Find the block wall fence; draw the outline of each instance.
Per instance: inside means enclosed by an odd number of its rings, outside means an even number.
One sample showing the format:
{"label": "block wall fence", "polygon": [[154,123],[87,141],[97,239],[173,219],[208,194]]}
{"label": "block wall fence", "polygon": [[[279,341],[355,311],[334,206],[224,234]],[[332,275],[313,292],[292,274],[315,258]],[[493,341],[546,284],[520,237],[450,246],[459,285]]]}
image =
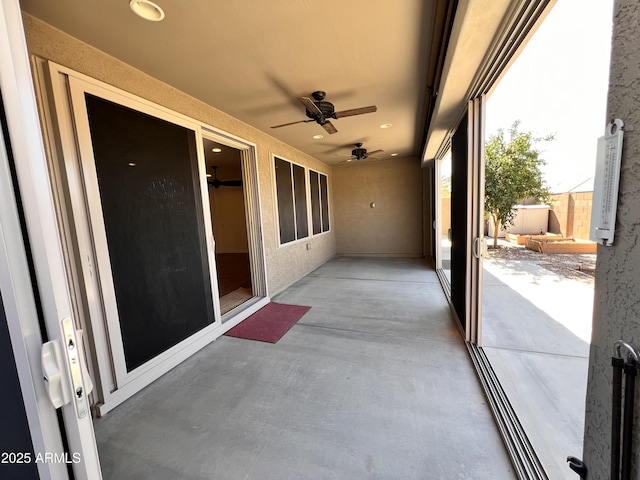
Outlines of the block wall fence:
{"label": "block wall fence", "polygon": [[593,192],[570,192],[552,195],[552,208],[549,213],[549,223],[548,232],[559,234],[566,237],[573,237],[579,239],[588,240],[590,227],[592,202]]}
{"label": "block wall fence", "polygon": [[[549,216],[548,231],[551,233],[560,234],[566,237],[572,237],[584,240],[589,240],[589,235],[593,192],[570,192],[552,195],[552,208],[549,212]],[[446,235],[450,226],[450,198],[442,199],[442,208],[441,235]]]}

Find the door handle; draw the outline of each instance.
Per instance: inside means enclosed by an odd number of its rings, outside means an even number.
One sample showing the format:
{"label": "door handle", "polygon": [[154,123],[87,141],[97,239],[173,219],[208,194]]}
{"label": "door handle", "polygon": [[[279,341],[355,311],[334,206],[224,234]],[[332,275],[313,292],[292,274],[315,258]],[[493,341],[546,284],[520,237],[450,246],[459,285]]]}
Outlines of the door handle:
{"label": "door handle", "polygon": [[41,362],[45,385],[46,390],[52,404],[56,409],[70,402],[69,389],[66,385],[66,381],[64,373],[61,369],[63,359],[59,340],[53,340],[43,344],[41,352]]}
{"label": "door handle", "polygon": [[473,242],[472,253],[476,259],[480,259],[485,257],[487,253],[487,247],[486,242],[484,237],[476,237]]}
{"label": "door handle", "polygon": [[[41,362],[46,390],[54,408],[59,408],[74,401],[76,406],[78,418],[85,418],[89,412],[89,403],[87,399],[94,387],[88,374],[82,349],[82,330],[76,330],[70,318],[65,318],[62,322],[63,339],[50,341],[43,344],[41,354]],[[68,370],[68,376],[65,370],[65,363]]]}

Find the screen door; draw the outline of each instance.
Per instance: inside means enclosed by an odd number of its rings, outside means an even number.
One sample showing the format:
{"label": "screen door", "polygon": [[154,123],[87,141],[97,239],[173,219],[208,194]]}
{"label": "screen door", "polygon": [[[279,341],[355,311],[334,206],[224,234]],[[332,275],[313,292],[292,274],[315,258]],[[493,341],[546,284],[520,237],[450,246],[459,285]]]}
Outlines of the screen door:
{"label": "screen door", "polygon": [[211,272],[215,266],[207,240],[202,190],[203,185],[196,130],[187,125],[140,110],[136,106],[87,86],[71,82],[72,104],[77,128],[84,182],[109,339],[117,386],[120,387],[152,366],[154,360],[169,355],[183,341],[215,323],[216,317]]}

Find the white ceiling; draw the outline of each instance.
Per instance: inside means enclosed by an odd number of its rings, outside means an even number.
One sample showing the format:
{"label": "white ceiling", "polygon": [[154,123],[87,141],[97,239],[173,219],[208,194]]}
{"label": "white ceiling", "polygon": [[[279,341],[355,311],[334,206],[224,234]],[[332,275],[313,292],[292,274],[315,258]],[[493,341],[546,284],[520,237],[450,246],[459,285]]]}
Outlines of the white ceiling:
{"label": "white ceiling", "polygon": [[[131,11],[128,0],[22,0],[26,12],[115,57],[329,164],[344,161],[337,153],[348,154],[358,141],[370,150],[385,150],[377,157],[390,158],[390,153],[398,153],[400,157],[419,156],[423,137],[423,108],[436,0],[271,0],[267,1],[245,0],[222,1],[206,0],[156,0],[167,15],[162,22],[146,22]],[[339,131],[331,136],[318,124],[311,122],[275,129],[270,126],[306,119],[304,107],[295,98],[309,95],[316,90],[324,90],[337,111],[375,105],[378,112],[331,121]],[[315,134],[325,135],[320,141],[312,139]],[[392,128],[380,129],[386,123],[392,124]]]}

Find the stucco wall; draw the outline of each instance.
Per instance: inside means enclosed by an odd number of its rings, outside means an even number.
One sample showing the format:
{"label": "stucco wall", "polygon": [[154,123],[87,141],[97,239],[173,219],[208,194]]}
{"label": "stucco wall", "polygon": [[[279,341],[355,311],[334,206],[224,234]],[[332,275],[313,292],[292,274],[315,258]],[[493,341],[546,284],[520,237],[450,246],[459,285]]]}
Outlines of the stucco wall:
{"label": "stucco wall", "polygon": [[[636,0],[617,0],[615,4],[612,53],[609,92],[606,119],[621,118],[625,124],[625,132],[614,247],[599,247],[596,271],[593,331],[589,365],[585,426],[584,459],[589,469],[589,479],[609,479],[611,411],[612,345],[620,338],[640,348],[640,110],[640,6]],[[630,478],[639,479],[640,427],[640,399],[636,394],[633,472]]]}
{"label": "stucco wall", "polygon": [[[25,13],[24,18],[25,32],[30,53],[55,62],[202,122],[256,144],[262,224],[267,271],[268,293],[272,295],[321,265],[335,254],[335,236],[333,231],[310,239],[304,243],[297,243],[278,248],[278,228],[276,222],[276,211],[271,153],[311,168],[328,176],[329,191],[332,192],[332,168],[316,159],[172,87],[52,27]],[[306,249],[306,243],[310,243],[310,248]]]}
{"label": "stucco wall", "polygon": [[392,160],[348,163],[334,168],[334,212],[336,231],[336,249],[339,254],[406,256],[421,257],[423,248],[422,239],[422,183],[423,173],[416,158],[397,158]]}
{"label": "stucco wall", "polygon": [[[209,194],[212,225],[215,242],[215,253],[245,253],[249,252],[247,233],[245,205],[244,196],[242,188],[222,186],[218,188],[209,187]],[[243,176],[239,165],[232,167],[225,166],[218,168],[218,175],[220,179],[239,179]]]}

